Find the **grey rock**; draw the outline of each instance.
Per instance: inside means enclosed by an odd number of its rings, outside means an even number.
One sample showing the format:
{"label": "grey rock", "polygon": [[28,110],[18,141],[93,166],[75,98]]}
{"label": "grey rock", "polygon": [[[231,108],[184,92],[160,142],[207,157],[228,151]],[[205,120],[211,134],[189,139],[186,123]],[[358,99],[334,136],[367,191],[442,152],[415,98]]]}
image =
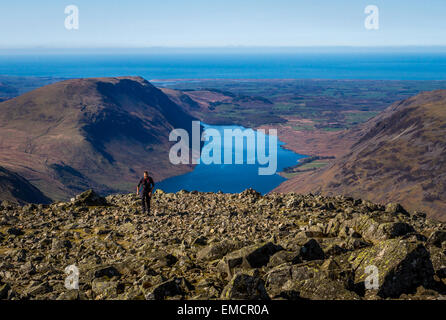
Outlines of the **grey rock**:
{"label": "grey rock", "polygon": [[303,245],[300,251],[300,256],[302,259],[307,261],[324,259],[325,255],[323,250],[317,241],[313,239],[311,239]]}
{"label": "grey rock", "polygon": [[269,297],[266,291],[263,280],[257,276],[251,274],[239,273],[235,274],[224,289],[221,295],[220,299],[235,300],[269,300]]}

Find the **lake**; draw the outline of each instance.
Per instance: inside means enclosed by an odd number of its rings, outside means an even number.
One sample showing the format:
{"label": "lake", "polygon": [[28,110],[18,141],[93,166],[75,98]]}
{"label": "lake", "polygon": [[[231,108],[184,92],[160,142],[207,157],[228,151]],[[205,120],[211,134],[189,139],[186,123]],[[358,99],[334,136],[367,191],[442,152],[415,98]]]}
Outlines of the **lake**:
{"label": "lake", "polygon": [[[221,191],[225,193],[238,193],[243,191],[248,188],[252,188],[261,193],[265,194],[272,190],[286,180],[286,179],[277,174],[271,175],[259,175],[258,172],[259,167],[266,167],[266,165],[260,165],[256,155],[255,164],[247,164],[247,156],[252,149],[257,147],[249,145],[245,141],[243,148],[244,160],[243,164],[211,164],[207,165],[202,163],[196,165],[193,171],[179,176],[169,178],[156,184],[156,187],[166,192],[176,192],[181,190],[207,192],[216,192]],[[277,156],[277,172],[281,171],[285,168],[297,164],[298,160],[306,156],[304,156],[283,148],[284,142],[278,141]],[[245,128],[238,126],[216,126],[204,125],[205,129],[212,128],[217,130],[223,135],[223,129],[238,129],[245,130]],[[223,146],[221,148],[221,155],[228,151],[234,155],[238,150],[233,142],[232,150],[229,150]],[[259,138],[263,139],[268,137],[258,132],[254,131],[257,140]],[[269,155],[268,139],[266,139],[266,155]],[[205,147],[210,141],[204,143]]]}

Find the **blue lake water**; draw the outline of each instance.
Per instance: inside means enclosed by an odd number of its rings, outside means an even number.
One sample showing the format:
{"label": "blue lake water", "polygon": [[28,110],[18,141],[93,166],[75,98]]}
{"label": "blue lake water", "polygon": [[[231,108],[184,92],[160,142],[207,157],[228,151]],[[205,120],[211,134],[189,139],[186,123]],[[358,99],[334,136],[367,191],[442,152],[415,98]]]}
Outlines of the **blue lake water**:
{"label": "blue lake water", "polygon": [[[190,191],[213,192],[238,193],[243,191],[248,188],[252,188],[263,194],[270,191],[286,180],[286,179],[277,174],[271,175],[259,175],[258,168],[268,166],[258,164],[257,153],[255,153],[255,164],[247,164],[247,156],[249,152],[256,149],[256,145],[248,145],[245,140],[243,147],[244,160],[242,164],[235,164],[235,153],[242,148],[237,148],[234,142],[231,149],[222,145],[220,149],[222,160],[225,152],[231,153],[233,157],[233,164],[211,164],[207,165],[203,163],[197,164],[193,171],[183,175],[170,178],[157,183],[156,187],[166,192],[176,192],[183,189]],[[278,140],[277,157],[277,172],[281,171],[285,168],[297,164],[298,160],[306,156],[297,154],[281,147],[284,143]],[[218,130],[223,138],[224,129],[234,129],[238,128],[244,130],[245,128],[238,126],[212,126],[206,125],[205,128],[212,128]],[[269,156],[269,137],[255,131],[256,139],[265,139],[266,155]],[[210,141],[204,143],[205,147]]]}

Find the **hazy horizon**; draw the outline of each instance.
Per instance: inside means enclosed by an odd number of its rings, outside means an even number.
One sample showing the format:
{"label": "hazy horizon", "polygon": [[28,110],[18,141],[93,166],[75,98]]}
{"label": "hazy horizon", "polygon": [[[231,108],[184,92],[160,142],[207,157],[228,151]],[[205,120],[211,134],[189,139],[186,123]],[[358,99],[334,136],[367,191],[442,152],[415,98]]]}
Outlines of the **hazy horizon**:
{"label": "hazy horizon", "polygon": [[[160,1],[129,0],[125,2],[100,0],[96,1],[79,0],[72,2],[59,3],[49,0],[34,1],[28,0],[0,4],[0,30],[6,30],[0,38],[0,48],[29,48],[44,47],[48,48],[111,47],[210,47],[242,46],[255,47],[363,46],[446,46],[445,27],[446,2],[442,0],[432,0],[427,4],[421,1],[349,0],[328,1],[318,0],[309,1],[293,0],[233,0],[219,1],[193,0],[185,2],[180,0]],[[366,8],[371,5],[379,9],[379,28],[368,30],[365,26],[368,15]],[[67,30],[65,21],[71,12],[64,12],[68,5],[75,5],[78,11],[78,28]]]}
{"label": "hazy horizon", "polygon": [[394,52],[401,53],[414,53],[418,52],[429,53],[446,53],[446,45],[430,46],[413,46],[408,46],[202,46],[186,47],[164,46],[138,47],[28,47],[6,48],[0,47],[0,54],[35,54],[33,53],[42,54],[46,53],[53,54],[63,53],[72,54],[82,53],[93,54],[155,54],[180,54],[184,53],[203,54],[210,54],[214,53],[219,54],[241,54],[245,53],[250,54],[265,54],[272,53],[277,54],[326,53],[390,53]]}

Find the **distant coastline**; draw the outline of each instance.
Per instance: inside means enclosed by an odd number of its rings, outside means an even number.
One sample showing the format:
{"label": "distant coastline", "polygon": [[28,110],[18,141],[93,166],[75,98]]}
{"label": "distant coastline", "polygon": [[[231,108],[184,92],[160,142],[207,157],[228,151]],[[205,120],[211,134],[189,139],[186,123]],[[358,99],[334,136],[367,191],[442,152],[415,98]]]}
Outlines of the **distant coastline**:
{"label": "distant coastline", "polygon": [[291,53],[186,53],[157,54],[117,53],[80,53],[75,50],[63,53],[17,54],[3,52],[0,56],[0,75],[21,76],[30,76],[66,78],[111,77],[129,75],[140,76],[146,79],[166,80],[179,79],[220,79],[255,80],[276,79],[280,80],[295,79],[372,80],[446,80],[446,51],[423,52],[414,50],[393,52],[394,53],[375,51],[330,52],[314,53],[309,52]]}

